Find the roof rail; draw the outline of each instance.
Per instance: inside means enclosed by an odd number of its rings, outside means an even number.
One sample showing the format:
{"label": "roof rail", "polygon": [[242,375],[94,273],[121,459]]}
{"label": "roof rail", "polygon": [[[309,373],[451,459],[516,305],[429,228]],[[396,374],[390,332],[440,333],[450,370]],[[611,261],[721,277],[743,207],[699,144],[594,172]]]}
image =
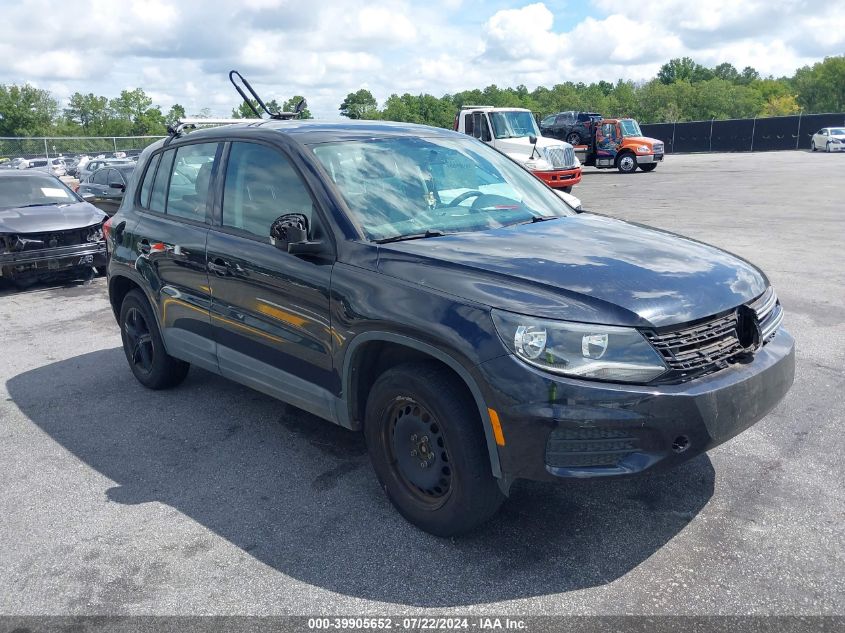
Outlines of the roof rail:
{"label": "roof rail", "polygon": [[218,119],[208,118],[185,118],[177,120],[175,124],[168,126],[168,135],[175,136],[180,134],[187,129],[193,129],[199,126],[213,126],[234,124],[243,123],[257,123],[266,121],[267,119],[222,118]]}
{"label": "roof rail", "polygon": [[492,108],[496,106],[484,105],[462,105],[460,110],[469,109],[477,109]]}

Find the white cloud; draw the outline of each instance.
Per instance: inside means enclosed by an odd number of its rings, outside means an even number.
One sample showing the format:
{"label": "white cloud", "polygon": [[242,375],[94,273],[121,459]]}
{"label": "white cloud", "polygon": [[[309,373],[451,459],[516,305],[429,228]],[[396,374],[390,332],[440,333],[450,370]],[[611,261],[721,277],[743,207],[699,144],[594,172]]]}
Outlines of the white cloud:
{"label": "white cloud", "polygon": [[4,3],[0,32],[0,83],[36,82],[66,99],[74,91],[115,96],[123,89],[140,86],[165,109],[179,101],[192,113],[207,107],[226,115],[238,101],[225,73],[237,67],[267,99],[304,94],[316,115],[333,118],[345,94],[366,85],[382,103],[391,93],[428,92],[436,95],[489,85],[553,85],[560,82],[650,78],[668,58],[688,55],[709,66],[728,60],[739,68],[750,64],[764,74],[792,74],[796,67],[845,52],[845,0],[712,0],[706,3],[677,0],[632,3],[628,0],[595,0],[591,15],[575,20],[556,4],[514,0],[510,6],[498,11],[482,0],[367,0],[323,0],[309,4],[298,0],[88,0],[82,17],[59,16],[54,0],[19,0]]}

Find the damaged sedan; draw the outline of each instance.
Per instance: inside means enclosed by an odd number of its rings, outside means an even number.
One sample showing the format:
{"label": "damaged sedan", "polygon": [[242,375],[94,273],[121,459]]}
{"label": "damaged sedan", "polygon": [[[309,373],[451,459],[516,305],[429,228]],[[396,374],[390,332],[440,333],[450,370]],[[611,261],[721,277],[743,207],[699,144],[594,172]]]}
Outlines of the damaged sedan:
{"label": "damaged sedan", "polygon": [[31,171],[0,171],[0,278],[8,280],[19,287],[26,287],[38,281],[51,281],[59,279],[91,278],[95,270],[105,272],[107,254],[102,227],[108,216],[71,190],[57,178],[43,172]]}

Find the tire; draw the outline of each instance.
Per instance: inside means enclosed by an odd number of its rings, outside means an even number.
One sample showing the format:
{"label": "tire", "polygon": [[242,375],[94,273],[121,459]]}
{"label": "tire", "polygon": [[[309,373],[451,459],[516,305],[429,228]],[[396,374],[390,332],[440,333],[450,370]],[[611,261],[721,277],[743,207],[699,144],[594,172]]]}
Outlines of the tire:
{"label": "tire", "polygon": [[566,140],[569,144],[573,145],[573,147],[581,144],[581,140],[580,135],[576,132],[572,132],[566,136]]}
{"label": "tire", "polygon": [[814,140],[811,140],[811,150],[812,152],[816,152],[817,150]]}
{"label": "tire", "polygon": [[435,535],[445,537],[461,534],[480,526],[496,513],[505,498],[492,474],[485,438],[475,404],[462,384],[457,384],[454,375],[433,363],[408,363],[388,370],[377,379],[367,399],[364,434],[375,474],[391,502],[403,517],[418,528]]}
{"label": "tire", "polygon": [[831,153],[831,145],[829,141],[826,143],[825,150],[827,153]]}
{"label": "tire", "polygon": [[638,167],[636,156],[628,150],[618,157],[617,162],[617,169],[622,173],[634,173]]}
{"label": "tire", "polygon": [[564,186],[566,187],[562,187],[562,191],[568,194],[571,193],[571,192],[573,188],[572,186]]}
{"label": "tire", "polygon": [[96,271],[99,276],[103,277],[107,275],[107,266],[98,266],[97,268],[96,266]]}
{"label": "tire", "polygon": [[649,163],[645,164],[642,164],[638,165],[639,169],[640,169],[645,172],[650,172],[656,169],[657,165],[657,163]]}
{"label": "tire", "polygon": [[146,387],[155,390],[171,388],[179,384],[185,379],[190,367],[189,363],[179,360],[167,354],[152,310],[144,294],[138,289],[128,292],[121,305],[120,316],[121,337],[125,354],[131,370],[137,380]]}

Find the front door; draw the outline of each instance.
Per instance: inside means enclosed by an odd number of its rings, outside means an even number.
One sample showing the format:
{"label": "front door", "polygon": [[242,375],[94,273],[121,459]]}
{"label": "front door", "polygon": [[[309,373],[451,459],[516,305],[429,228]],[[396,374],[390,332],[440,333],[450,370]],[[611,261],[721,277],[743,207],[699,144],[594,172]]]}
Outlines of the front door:
{"label": "front door", "polygon": [[[332,334],[329,312],[329,291],[334,257],[324,224],[308,189],[288,157],[275,147],[249,142],[232,142],[227,158],[220,217],[209,234],[207,252],[212,301],[211,313],[220,370],[222,374],[323,417],[333,418],[334,397],[341,389],[332,364]],[[327,245],[326,255],[293,256],[270,243],[270,229],[274,220],[287,213],[301,213],[309,219],[309,239],[322,239]]]}

